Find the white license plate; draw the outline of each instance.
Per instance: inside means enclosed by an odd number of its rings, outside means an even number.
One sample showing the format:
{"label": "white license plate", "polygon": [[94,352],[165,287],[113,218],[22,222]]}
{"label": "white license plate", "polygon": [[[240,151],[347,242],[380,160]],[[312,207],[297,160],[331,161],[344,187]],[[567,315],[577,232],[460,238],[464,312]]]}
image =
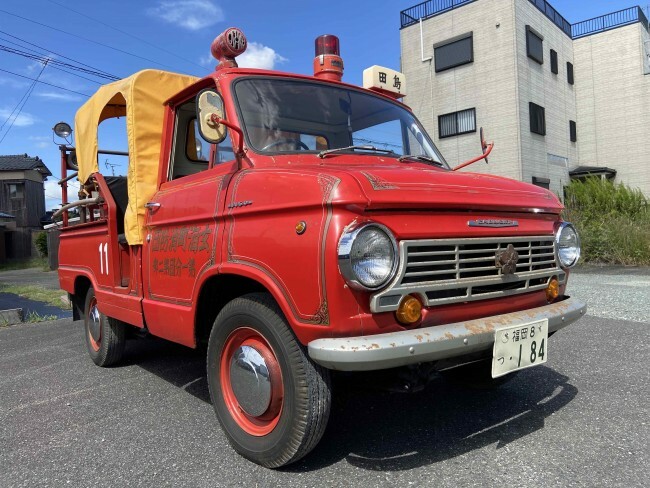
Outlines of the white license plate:
{"label": "white license plate", "polygon": [[495,329],[495,341],[493,350],[492,377],[495,378],[514,371],[541,364],[547,362],[548,336],[548,318],[522,325],[504,327]]}

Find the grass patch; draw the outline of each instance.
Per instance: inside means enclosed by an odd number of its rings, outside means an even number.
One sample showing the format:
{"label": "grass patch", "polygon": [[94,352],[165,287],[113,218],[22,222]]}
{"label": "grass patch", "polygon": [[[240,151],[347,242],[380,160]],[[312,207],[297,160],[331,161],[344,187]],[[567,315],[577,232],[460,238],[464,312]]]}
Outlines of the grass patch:
{"label": "grass patch", "polygon": [[640,191],[631,189],[622,184],[614,184],[596,177],[591,177],[582,182],[574,180],[566,189],[565,208],[563,215],[566,220],[575,224],[581,237],[582,251],[581,261],[587,263],[595,263],[629,265],[650,265],[650,202]]}
{"label": "grass patch", "polygon": [[24,322],[29,323],[34,323],[50,321],[57,320],[58,317],[55,315],[41,315],[36,312],[31,312],[24,318]]}
{"label": "grass patch", "polygon": [[0,283],[0,292],[13,294],[36,301],[42,302],[64,309],[66,308],[60,297],[66,293],[62,290],[55,290],[33,285],[9,285]]}
{"label": "grass patch", "polygon": [[21,269],[38,268],[44,271],[50,271],[48,261],[46,257],[37,257],[32,259],[14,260],[0,264],[0,271],[20,270]]}

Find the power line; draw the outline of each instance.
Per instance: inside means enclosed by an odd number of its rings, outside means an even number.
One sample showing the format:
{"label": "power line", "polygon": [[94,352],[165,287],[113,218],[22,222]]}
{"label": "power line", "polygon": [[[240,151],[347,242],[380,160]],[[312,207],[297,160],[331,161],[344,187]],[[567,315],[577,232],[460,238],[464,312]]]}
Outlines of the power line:
{"label": "power line", "polygon": [[[77,66],[44,56],[37,53],[32,53],[0,44],[0,51],[4,51],[8,53],[13,54],[37,61],[43,62],[47,59],[52,67],[58,66],[59,69],[76,71],[112,81],[116,81],[119,79],[113,76],[105,75],[96,71]],[[90,81],[96,81],[86,78],[84,78]],[[0,40],[4,40],[1,36]]]}
{"label": "power line", "polygon": [[96,22],[125,35],[141,42],[160,51],[164,52],[193,65],[205,70],[205,67],[198,64],[173,52],[159,46],[146,40],[132,34],[128,32],[115,27],[107,23],[83,13],[68,6],[52,0],[48,0],[49,2],[59,6],[86,18]]}
{"label": "power line", "polygon": [[[87,64],[61,54],[28,41],[20,37],[11,34],[5,31],[0,30],[0,34],[1,33],[14,39],[22,43],[36,48],[41,51],[45,52],[47,54],[52,54],[87,68],[103,74],[106,76],[111,77],[118,79],[119,77],[100,69],[94,67]],[[15,45],[24,49],[32,50],[32,52],[37,52],[33,49],[31,49],[11,41],[4,39],[5,41]]]}
{"label": "power line", "polygon": [[33,91],[35,86],[47,65],[48,61],[46,60],[43,65],[38,75],[34,80],[21,100],[18,104],[14,109],[7,120],[16,112],[16,114],[8,128],[0,140],[0,144],[2,143],[12,128],[15,122],[19,116],[25,106]]}
{"label": "power line", "polygon": [[30,80],[56,88],[73,93],[84,96],[90,98],[90,95],[73,90],[66,88],[53,84],[39,80],[23,75],[7,70],[0,68],[0,71]]}
{"label": "power line", "polygon": [[43,23],[38,22],[2,9],[0,9],[1,12],[6,14],[40,26],[83,40],[130,56],[153,63],[157,65],[172,69],[175,69],[168,65],[163,64],[145,57],[137,55],[109,45],[75,34],[66,31]]}

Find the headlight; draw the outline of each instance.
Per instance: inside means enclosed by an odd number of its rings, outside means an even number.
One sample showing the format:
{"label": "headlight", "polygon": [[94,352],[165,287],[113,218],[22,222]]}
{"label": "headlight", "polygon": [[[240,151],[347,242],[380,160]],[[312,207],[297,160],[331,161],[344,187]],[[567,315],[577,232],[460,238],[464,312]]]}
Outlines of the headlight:
{"label": "headlight", "polygon": [[572,224],[566,222],[562,222],[557,229],[555,239],[556,240],[557,256],[561,266],[564,268],[568,268],[574,266],[578,261],[581,252],[579,236]]}
{"label": "headlight", "polygon": [[375,290],[386,284],[395,274],[397,267],[397,247],[395,239],[389,229],[382,225],[373,223],[366,223],[345,230],[339,241],[338,250],[338,256],[339,268],[347,283],[353,288],[361,290]]}

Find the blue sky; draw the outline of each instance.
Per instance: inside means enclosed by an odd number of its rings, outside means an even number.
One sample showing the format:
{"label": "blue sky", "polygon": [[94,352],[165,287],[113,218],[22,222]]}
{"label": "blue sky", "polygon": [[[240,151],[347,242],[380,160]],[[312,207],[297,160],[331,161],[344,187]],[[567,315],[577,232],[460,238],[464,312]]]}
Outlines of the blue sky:
{"label": "blue sky", "polygon": [[[210,44],[215,36],[230,26],[241,27],[249,41],[249,49],[240,65],[268,68],[305,74],[311,74],[315,36],[326,33],[338,35],[345,66],[344,81],[361,85],[363,69],[376,64],[399,70],[399,12],[420,2],[399,0],[388,1],[340,0],[311,1],[303,0],[244,0],[229,2],[218,0],[25,0],[0,3],[0,46],[23,50],[45,48],[43,53],[63,62],[70,58],[115,76],[124,77],[144,68],[159,68],[201,76],[208,74],[216,63],[209,55]],[[43,84],[36,84],[17,118],[7,118],[28,91],[32,81],[0,70],[0,125],[5,125],[0,132],[0,154],[26,154],[40,157],[58,178],[59,174],[58,150],[52,141],[51,129],[56,122],[63,120],[72,124],[76,110],[98,86],[98,77],[78,72],[90,81],[47,66],[39,80],[71,90],[67,91]],[[571,23],[635,5],[624,0],[556,0],[550,3]],[[31,78],[37,77],[42,67],[40,63],[5,51],[0,51],[0,69]],[[111,120],[99,132],[100,146],[109,149],[127,149],[124,134]],[[61,200],[54,177],[46,183],[46,204],[49,209]],[[101,171],[110,173],[101,160]],[[122,164],[118,157],[108,163]],[[13,119],[13,125],[9,133],[5,134]]]}

